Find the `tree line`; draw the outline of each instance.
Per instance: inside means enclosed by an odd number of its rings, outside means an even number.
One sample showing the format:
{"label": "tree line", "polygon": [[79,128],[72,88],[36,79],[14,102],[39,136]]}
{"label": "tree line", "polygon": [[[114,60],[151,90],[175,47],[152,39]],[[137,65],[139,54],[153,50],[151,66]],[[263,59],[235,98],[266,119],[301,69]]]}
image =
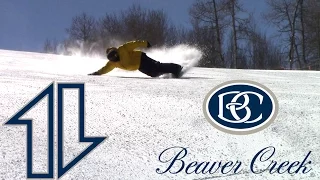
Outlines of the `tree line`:
{"label": "tree line", "polygon": [[[106,13],[104,17],[97,19],[87,13],[83,13],[72,18],[71,25],[65,30],[69,37],[62,42],[46,40],[43,50],[48,53],[57,53],[61,50],[63,54],[70,54],[74,48],[80,49],[83,54],[104,53],[106,47],[118,45],[122,42],[139,39],[147,40],[156,47],[171,46],[184,43],[193,45],[205,52],[198,66],[204,67],[250,69],[320,69],[320,1],[316,0],[265,0],[268,9],[259,17],[255,17],[252,12],[248,12],[242,4],[243,0],[196,0],[189,9],[190,27],[184,27],[172,23],[166,13],[162,10],[146,9],[134,4],[125,10],[115,13]],[[268,37],[260,22],[261,18],[277,32]]]}

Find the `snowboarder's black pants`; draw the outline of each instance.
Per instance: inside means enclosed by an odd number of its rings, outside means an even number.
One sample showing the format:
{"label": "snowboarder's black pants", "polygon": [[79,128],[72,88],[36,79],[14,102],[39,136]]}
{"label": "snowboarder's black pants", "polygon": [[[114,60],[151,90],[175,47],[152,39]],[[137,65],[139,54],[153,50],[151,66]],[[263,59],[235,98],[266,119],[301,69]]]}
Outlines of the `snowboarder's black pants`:
{"label": "snowboarder's black pants", "polygon": [[141,62],[140,66],[139,71],[149,76],[153,77],[157,77],[167,73],[171,73],[176,76],[178,76],[182,68],[180,65],[172,63],[162,63],[152,59],[153,58],[148,57],[145,53],[142,53],[141,58]]}

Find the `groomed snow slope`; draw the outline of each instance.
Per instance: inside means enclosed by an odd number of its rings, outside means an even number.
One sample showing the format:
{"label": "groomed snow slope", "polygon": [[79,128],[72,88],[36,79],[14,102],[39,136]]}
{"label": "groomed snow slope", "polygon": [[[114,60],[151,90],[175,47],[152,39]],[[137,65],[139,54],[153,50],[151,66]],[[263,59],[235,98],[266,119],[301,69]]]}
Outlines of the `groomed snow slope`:
{"label": "groomed snow slope", "polygon": [[[149,78],[137,72],[129,73],[118,70],[103,76],[88,76],[85,75],[98,69],[107,62],[102,59],[85,58],[0,50],[0,179],[26,179],[26,128],[22,126],[3,126],[6,121],[46,87],[54,81],[59,82],[85,82],[86,114],[86,136],[107,136],[106,140],[60,179],[90,179],[94,180],[115,179],[143,179],[147,180],[176,179],[209,179],[213,178],[222,179],[320,179],[320,72],[304,71],[274,71],[217,69],[195,68],[190,71],[181,79],[155,79]],[[275,121],[267,128],[255,134],[240,136],[227,134],[217,130],[206,121],[202,109],[202,103],[207,93],[216,86],[226,81],[239,79],[256,81],[263,84],[273,91],[279,102],[279,113]],[[188,155],[183,159],[187,162],[198,161],[242,161],[243,171],[235,176],[231,173],[225,175],[220,173],[212,174],[187,174],[183,172],[176,174],[165,173],[161,174],[156,173],[157,168],[164,170],[169,165],[159,162],[158,157],[162,151],[172,146],[179,146],[188,148]],[[309,173],[287,174],[272,174],[265,172],[257,175],[250,172],[249,165],[254,155],[259,151],[267,146],[274,146],[277,150],[272,160],[283,161],[302,161],[308,152],[312,151],[309,159],[313,163],[307,166],[312,169]],[[35,132],[33,136],[35,153],[35,171],[42,172],[46,170],[46,141],[44,133],[46,133],[45,116],[46,106],[45,102],[31,111],[29,116],[34,118]],[[66,161],[70,160],[87,146],[74,143],[77,139],[76,111],[72,106],[76,103],[75,94],[71,90],[69,98],[68,115],[65,120],[66,148]],[[264,169],[262,165],[256,169]]]}

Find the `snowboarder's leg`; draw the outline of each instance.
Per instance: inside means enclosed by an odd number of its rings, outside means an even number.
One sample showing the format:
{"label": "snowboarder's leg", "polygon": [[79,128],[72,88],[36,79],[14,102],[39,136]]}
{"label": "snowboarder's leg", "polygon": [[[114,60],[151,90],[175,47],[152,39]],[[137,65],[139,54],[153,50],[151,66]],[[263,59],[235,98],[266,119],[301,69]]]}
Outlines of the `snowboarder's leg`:
{"label": "snowboarder's leg", "polygon": [[175,77],[179,77],[179,75],[182,69],[182,66],[174,63],[163,63],[156,61],[149,57],[144,53],[142,53],[141,62],[139,70],[143,73],[148,75],[149,76],[153,77],[157,77],[167,73],[172,73]]}
{"label": "snowboarder's leg", "polygon": [[159,70],[159,71],[163,73],[162,74],[171,73],[177,78],[178,77],[180,77],[180,75],[179,75],[182,69],[182,66],[174,63],[160,63]]}

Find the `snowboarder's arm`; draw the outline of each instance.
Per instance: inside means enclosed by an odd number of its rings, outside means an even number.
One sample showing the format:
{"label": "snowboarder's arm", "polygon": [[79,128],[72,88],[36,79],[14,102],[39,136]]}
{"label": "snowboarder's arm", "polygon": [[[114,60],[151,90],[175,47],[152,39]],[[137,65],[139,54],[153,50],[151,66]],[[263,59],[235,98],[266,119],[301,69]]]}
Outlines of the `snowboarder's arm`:
{"label": "snowboarder's arm", "polygon": [[138,40],[136,41],[132,41],[128,42],[123,45],[127,50],[133,50],[139,47],[146,47],[144,48],[148,47],[147,48],[151,47],[150,43],[147,41]]}
{"label": "snowboarder's arm", "polygon": [[97,71],[93,73],[89,74],[90,75],[100,75],[105,74],[113,70],[116,66],[112,63],[109,61],[104,67]]}

